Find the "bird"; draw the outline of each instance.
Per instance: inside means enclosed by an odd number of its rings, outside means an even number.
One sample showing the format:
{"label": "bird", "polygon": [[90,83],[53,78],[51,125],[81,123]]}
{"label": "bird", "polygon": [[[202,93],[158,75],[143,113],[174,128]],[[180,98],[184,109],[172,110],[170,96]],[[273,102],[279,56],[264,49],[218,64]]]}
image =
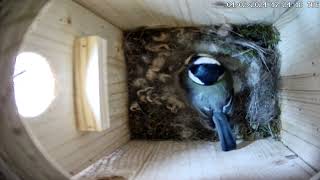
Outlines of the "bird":
{"label": "bird", "polygon": [[206,54],[193,54],[186,59],[185,64],[187,67],[183,74],[183,82],[186,92],[187,98],[191,105],[199,114],[208,119],[212,119],[212,120],[218,133],[222,151],[230,151],[236,149],[236,142],[229,123],[229,117],[232,113],[233,109],[233,81],[230,72],[216,59],[212,55]]}

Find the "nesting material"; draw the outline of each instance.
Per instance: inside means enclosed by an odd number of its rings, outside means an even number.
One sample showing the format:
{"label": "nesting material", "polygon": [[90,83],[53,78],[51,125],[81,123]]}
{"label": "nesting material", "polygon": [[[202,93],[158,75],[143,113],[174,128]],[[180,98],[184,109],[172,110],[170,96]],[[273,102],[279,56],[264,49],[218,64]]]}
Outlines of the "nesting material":
{"label": "nesting material", "polygon": [[124,43],[125,54],[128,67],[129,105],[129,117],[132,139],[139,139],[204,140],[216,141],[217,137],[212,120],[201,117],[189,104],[185,97],[184,89],[179,80],[184,67],[184,62],[192,53],[207,53],[216,57],[232,74],[234,82],[235,96],[235,111],[231,119],[234,132],[238,139],[249,140],[271,136],[277,137],[279,133],[279,112],[277,96],[277,82],[279,75],[278,53],[276,47],[279,40],[279,33],[270,25],[248,25],[234,26],[226,24],[219,26],[213,26],[182,28],[168,28],[152,29],[142,28],[126,32]]}

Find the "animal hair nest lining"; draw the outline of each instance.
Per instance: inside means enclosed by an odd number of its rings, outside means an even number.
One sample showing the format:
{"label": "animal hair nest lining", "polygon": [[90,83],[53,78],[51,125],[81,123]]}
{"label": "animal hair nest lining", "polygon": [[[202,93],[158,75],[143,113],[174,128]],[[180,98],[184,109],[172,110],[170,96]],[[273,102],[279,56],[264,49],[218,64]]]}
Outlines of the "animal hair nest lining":
{"label": "animal hair nest lining", "polygon": [[279,32],[271,25],[260,24],[242,25],[234,25],[225,24],[217,26],[187,27],[183,28],[141,28],[125,32],[124,50],[127,63],[128,75],[129,103],[129,120],[132,139],[173,140],[202,140],[217,141],[217,136],[213,123],[209,120],[203,119],[187,102],[179,80],[185,59],[193,53],[206,53],[211,54],[218,58],[221,62],[232,74],[234,82],[235,96],[235,111],[230,119],[235,134],[237,139],[252,140],[272,136],[277,139],[280,131],[279,112],[277,93],[277,85],[279,74],[279,55],[276,46],[279,41]]}

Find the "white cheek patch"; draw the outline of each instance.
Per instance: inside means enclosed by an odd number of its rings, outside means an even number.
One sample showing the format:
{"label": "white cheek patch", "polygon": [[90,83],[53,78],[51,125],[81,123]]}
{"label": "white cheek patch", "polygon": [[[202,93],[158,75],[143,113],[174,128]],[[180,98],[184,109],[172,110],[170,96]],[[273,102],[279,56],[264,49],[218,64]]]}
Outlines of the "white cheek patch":
{"label": "white cheek patch", "polygon": [[201,85],[204,85],[204,83],[198,78],[189,70],[188,73],[189,78],[193,81]]}
{"label": "white cheek patch", "polygon": [[198,65],[199,64],[216,64],[220,66],[221,66],[220,62],[214,59],[215,58],[206,57],[202,57],[198,59],[192,64]]}

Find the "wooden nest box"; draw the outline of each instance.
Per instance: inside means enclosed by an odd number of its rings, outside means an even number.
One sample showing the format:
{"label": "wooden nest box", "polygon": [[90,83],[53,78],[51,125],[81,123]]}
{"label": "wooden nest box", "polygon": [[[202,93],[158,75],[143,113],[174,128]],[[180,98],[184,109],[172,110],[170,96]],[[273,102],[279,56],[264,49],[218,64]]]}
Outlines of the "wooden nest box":
{"label": "wooden nest box", "polygon": [[[151,179],[171,180],[204,179],[319,179],[320,163],[320,80],[319,76],[320,54],[320,11],[318,5],[305,1],[297,2],[293,1],[265,4],[248,0],[246,4],[232,3],[227,1],[205,0],[154,0],[150,1],[116,0],[50,0],[10,0],[2,5],[0,11],[0,74],[0,178],[34,180],[97,179],[134,179],[138,180]],[[152,27],[159,26],[176,27],[219,24],[223,23],[235,24],[264,23],[272,24],[280,31],[281,41],[278,47],[281,54],[281,63],[279,91],[279,99],[281,107],[281,141],[266,139],[245,143],[236,150],[229,152],[221,152],[218,143],[200,141],[142,141],[130,140],[128,120],[128,106],[126,64],[123,52],[123,31],[143,26]],[[34,83],[29,85],[27,79]]]}

